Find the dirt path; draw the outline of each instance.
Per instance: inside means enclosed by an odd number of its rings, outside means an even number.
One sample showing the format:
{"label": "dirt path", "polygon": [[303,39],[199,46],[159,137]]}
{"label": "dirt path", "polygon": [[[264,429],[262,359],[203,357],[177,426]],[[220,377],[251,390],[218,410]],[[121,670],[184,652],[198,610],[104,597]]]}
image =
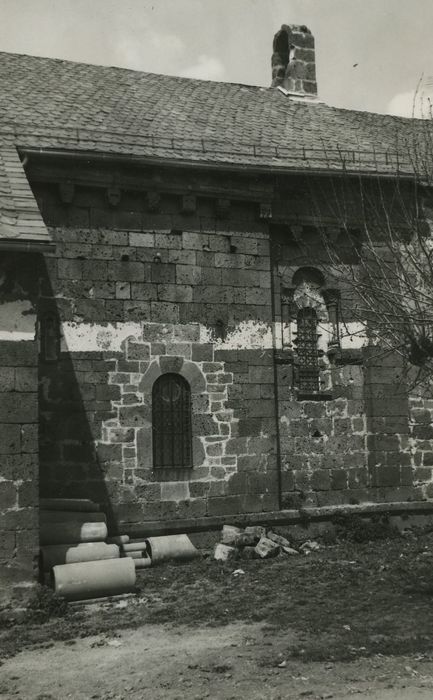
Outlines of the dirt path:
{"label": "dirt path", "polygon": [[221,628],[190,628],[147,625],[138,629],[89,637],[31,649],[5,661],[1,667],[0,698],[9,700],[13,698],[27,700],[100,699],[122,699],[183,700],[209,698],[221,700],[298,699],[332,698],[343,700],[359,696],[375,700],[421,700],[433,696],[433,661],[422,657],[390,657],[378,656],[346,663],[303,662],[284,659],[282,650],[294,641],[290,635],[261,624],[243,624],[237,623]]}

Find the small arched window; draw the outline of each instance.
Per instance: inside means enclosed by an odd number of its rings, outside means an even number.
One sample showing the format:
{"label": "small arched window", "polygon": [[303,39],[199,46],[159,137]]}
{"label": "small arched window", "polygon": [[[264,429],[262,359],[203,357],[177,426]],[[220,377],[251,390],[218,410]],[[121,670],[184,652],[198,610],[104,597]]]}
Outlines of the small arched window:
{"label": "small arched window", "polygon": [[299,392],[303,394],[308,393],[314,393],[319,391],[319,370],[318,355],[317,332],[317,316],[315,310],[310,307],[300,309],[297,315],[297,343],[298,366],[299,370],[298,381]]}
{"label": "small arched window", "polygon": [[180,375],[172,373],[165,373],[155,381],[152,391],[152,418],[153,440],[153,465],[155,469],[162,468],[187,468],[192,467],[192,440],[191,417],[191,394],[188,382]]}

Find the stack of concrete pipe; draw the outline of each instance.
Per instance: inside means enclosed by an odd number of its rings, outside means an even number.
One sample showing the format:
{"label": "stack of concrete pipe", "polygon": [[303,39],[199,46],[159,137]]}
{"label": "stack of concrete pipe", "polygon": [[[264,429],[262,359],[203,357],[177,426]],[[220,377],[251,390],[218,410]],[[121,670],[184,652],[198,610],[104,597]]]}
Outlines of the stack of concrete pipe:
{"label": "stack of concrete pipe", "polygon": [[134,590],[136,579],[134,560],[130,558],[120,558],[120,545],[130,540],[125,534],[106,542],[107,534],[106,515],[100,511],[99,505],[88,499],[40,499],[40,509],[41,568],[44,573],[50,573],[52,585],[55,593],[70,601],[111,596],[130,592]]}
{"label": "stack of concrete pipe", "polygon": [[137,569],[143,569],[155,564],[170,560],[186,561],[198,557],[199,553],[186,534],[170,535],[165,536],[151,537],[138,541],[129,542],[121,544],[121,556],[129,557],[133,558]]}
{"label": "stack of concrete pipe", "polygon": [[40,499],[40,510],[41,568],[43,572],[51,574],[51,580],[55,593],[71,601],[111,596],[134,591],[136,579],[136,571],[167,560],[190,560],[200,555],[186,534],[152,537],[131,543],[128,535],[118,535],[107,538],[106,517],[97,504],[88,499]]}

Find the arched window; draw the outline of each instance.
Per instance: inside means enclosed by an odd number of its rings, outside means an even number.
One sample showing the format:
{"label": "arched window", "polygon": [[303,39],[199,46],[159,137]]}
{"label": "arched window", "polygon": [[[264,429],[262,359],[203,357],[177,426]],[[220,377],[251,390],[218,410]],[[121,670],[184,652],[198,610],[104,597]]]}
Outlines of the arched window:
{"label": "arched window", "polygon": [[192,467],[191,395],[190,388],[187,381],[180,375],[172,373],[165,373],[155,381],[152,391],[152,418],[153,440],[153,465],[155,469],[162,468],[187,468]]}
{"label": "arched window", "polygon": [[298,366],[299,370],[298,381],[299,393],[313,393],[319,391],[319,374],[318,355],[317,332],[317,316],[315,310],[310,307],[300,309],[297,315],[297,343]]}

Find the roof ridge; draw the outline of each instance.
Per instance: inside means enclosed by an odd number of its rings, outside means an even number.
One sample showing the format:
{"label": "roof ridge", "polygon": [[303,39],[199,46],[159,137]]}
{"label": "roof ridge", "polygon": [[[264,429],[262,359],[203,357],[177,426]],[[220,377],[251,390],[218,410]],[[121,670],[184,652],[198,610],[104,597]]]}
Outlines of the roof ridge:
{"label": "roof ridge", "polygon": [[198,83],[222,85],[231,85],[253,89],[261,91],[275,91],[275,88],[268,86],[263,86],[246,83],[241,83],[229,81],[218,81],[209,79],[193,78],[173,74],[157,73],[150,71],[146,71],[122,66],[118,66],[106,64],[90,63],[54,57],[12,52],[0,51],[0,61],[2,56],[9,56],[19,58],[27,58],[64,64],[101,69],[112,70],[136,75],[151,76],[163,78],[171,78],[189,83]]}

